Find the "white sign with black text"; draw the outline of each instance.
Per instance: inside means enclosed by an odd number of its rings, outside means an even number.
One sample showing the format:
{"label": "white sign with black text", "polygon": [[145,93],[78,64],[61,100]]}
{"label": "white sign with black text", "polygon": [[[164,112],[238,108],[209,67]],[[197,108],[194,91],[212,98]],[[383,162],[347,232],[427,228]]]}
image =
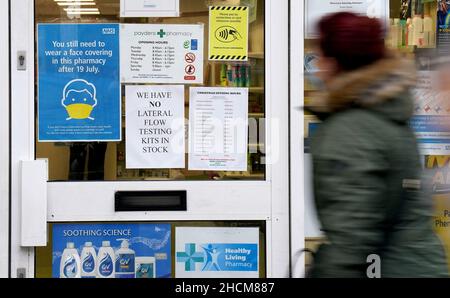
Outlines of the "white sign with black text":
{"label": "white sign with black text", "polygon": [[190,88],[190,99],[189,138],[189,170],[195,170],[224,171],[247,171],[248,127],[248,88],[218,88]]}
{"label": "white sign with black text", "polygon": [[122,83],[149,83],[172,84],[203,84],[203,50],[204,24],[186,25],[150,24],[122,24],[120,32],[121,79]]}
{"label": "white sign with black text", "polygon": [[126,168],[131,169],[154,169],[185,168],[185,131],[184,108],[184,86],[180,85],[172,86],[126,86]]}
{"label": "white sign with black text", "polygon": [[123,17],[177,17],[180,15],[180,11],[179,0],[120,0],[120,16]]}
{"label": "white sign with black text", "polygon": [[367,16],[373,18],[379,18],[387,27],[389,19],[389,1],[379,0],[364,0],[358,1],[336,0],[305,0],[305,27],[306,38],[315,38],[319,36],[317,26],[319,21],[325,16],[329,14],[341,12],[351,12]]}

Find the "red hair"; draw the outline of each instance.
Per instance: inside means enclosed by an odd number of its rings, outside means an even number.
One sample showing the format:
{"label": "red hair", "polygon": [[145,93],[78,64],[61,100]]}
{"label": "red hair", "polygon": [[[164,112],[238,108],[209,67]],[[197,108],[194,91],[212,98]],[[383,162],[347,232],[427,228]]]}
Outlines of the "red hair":
{"label": "red hair", "polygon": [[326,16],[319,22],[320,40],[320,47],[324,56],[335,58],[341,69],[345,71],[353,70],[373,63],[381,59],[385,56],[384,30],[380,20],[347,12],[333,14]]}

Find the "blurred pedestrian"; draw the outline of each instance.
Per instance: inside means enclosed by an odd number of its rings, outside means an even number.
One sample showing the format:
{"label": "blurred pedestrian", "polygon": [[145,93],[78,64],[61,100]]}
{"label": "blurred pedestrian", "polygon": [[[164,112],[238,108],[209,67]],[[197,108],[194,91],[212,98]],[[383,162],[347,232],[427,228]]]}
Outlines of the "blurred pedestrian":
{"label": "blurred pedestrian", "polygon": [[415,136],[407,124],[414,107],[409,89],[415,84],[415,70],[413,62],[397,57],[385,49],[383,27],[378,20],[350,13],[338,13],[324,17],[319,24],[321,57],[318,64],[321,69],[320,76],[326,87],[326,96],[313,102],[307,109],[319,117],[323,122],[313,136],[312,145],[315,201],[320,221],[328,241],[317,250],[310,277],[367,277],[368,255],[378,255],[381,261],[381,277],[447,277],[448,273],[445,255],[442,245],[432,229],[432,198],[424,194],[421,184],[422,171]]}

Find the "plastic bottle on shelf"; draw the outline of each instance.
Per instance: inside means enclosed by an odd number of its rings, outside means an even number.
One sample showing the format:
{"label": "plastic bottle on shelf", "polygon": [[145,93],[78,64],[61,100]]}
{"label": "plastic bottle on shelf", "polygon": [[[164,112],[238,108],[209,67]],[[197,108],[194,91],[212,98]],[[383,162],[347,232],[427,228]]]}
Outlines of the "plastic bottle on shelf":
{"label": "plastic bottle on shelf", "polygon": [[129,248],[129,241],[126,239],[117,239],[118,241],[122,241],[120,249],[116,251],[116,255],[115,274],[116,278],[135,278],[135,251]]}
{"label": "plastic bottle on shelf", "polygon": [[95,278],[96,276],[96,267],[97,257],[95,249],[92,244],[92,242],[86,242],[82,250],[81,257],[81,278]]}
{"label": "plastic bottle on shelf", "polygon": [[227,67],[227,86],[231,86],[233,81],[233,68],[231,64],[228,64]]}
{"label": "plastic bottle on shelf", "polygon": [[251,66],[249,65],[246,66],[245,77],[245,87],[250,87],[251,77]]}
{"label": "plastic bottle on shelf", "polygon": [[407,31],[407,20],[400,20],[400,47],[403,47],[407,45],[407,39],[406,41]]}
{"label": "plastic bottle on shelf", "polygon": [[406,45],[409,46],[414,46],[414,36],[412,19],[410,18],[407,19],[406,36]]}
{"label": "plastic bottle on shelf", "polygon": [[246,85],[246,74],[247,66],[245,65],[241,65],[239,71],[240,73],[239,78],[240,76],[239,87],[245,87]]}
{"label": "plastic bottle on shelf", "polygon": [[81,278],[80,270],[80,266],[81,262],[77,249],[75,247],[73,242],[68,242],[64,250],[61,258],[60,269],[60,278]]}
{"label": "plastic bottle on shelf", "polygon": [[103,241],[102,246],[99,250],[99,251],[97,259],[97,266],[96,271],[98,279],[99,278],[114,278],[115,268],[114,269],[115,254],[113,249],[110,245],[110,241]]}
{"label": "plastic bottle on shelf", "polygon": [[389,19],[388,33],[387,35],[386,42],[386,46],[390,48],[392,48],[392,31],[393,23],[393,19]]}
{"label": "plastic bottle on shelf", "polygon": [[226,87],[228,85],[227,74],[227,66],[226,64],[222,64],[221,66],[220,75],[220,85],[224,87]]}
{"label": "plastic bottle on shelf", "polygon": [[397,17],[395,20],[394,18],[391,28],[391,47],[394,48],[398,48],[401,40],[401,38],[399,38],[401,32],[400,27],[400,21]]}
{"label": "plastic bottle on shelf", "polygon": [[232,66],[232,82],[231,86],[234,87],[238,87],[239,85],[239,67],[237,65],[233,65],[235,66]]}
{"label": "plastic bottle on shelf", "polygon": [[419,15],[415,15],[412,20],[413,26],[413,34],[414,44],[418,46],[422,46],[423,42],[423,20],[421,16]]}
{"label": "plastic bottle on shelf", "polygon": [[423,26],[425,39],[426,46],[434,46],[435,42],[435,37],[433,28],[434,28],[433,24],[433,20],[431,16],[429,15],[425,15],[423,22]]}

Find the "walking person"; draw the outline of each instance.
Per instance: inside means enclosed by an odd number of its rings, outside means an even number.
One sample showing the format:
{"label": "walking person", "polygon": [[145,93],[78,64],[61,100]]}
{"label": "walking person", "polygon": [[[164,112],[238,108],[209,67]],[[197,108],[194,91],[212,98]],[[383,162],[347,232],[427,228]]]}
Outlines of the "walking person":
{"label": "walking person", "polygon": [[310,273],[310,277],[349,277],[362,278],[367,277],[367,258],[371,255],[379,256],[381,267],[381,277],[447,277],[448,273],[445,255],[442,244],[432,230],[432,197],[424,194],[421,178],[422,170],[415,137],[408,124],[413,111],[413,103],[410,90],[415,83],[415,68],[413,62],[394,56],[385,49],[383,27],[378,20],[350,13],[337,13],[326,17],[319,23],[320,35],[319,44],[321,55],[318,64],[321,70],[320,77],[326,87],[325,96],[312,102],[306,109],[323,121],[312,139],[313,170],[315,201],[320,221],[327,240],[318,250]]}

